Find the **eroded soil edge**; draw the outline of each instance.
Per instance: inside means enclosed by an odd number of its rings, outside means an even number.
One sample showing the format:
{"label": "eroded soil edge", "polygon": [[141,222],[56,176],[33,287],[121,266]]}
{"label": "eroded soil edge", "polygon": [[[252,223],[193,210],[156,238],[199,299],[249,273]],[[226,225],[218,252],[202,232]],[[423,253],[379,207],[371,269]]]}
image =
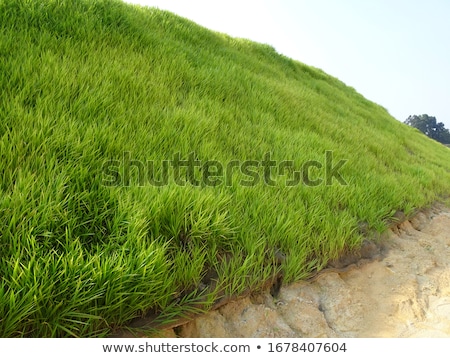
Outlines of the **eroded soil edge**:
{"label": "eroded soil edge", "polygon": [[161,332],[161,336],[170,337],[321,337],[450,337],[450,209],[442,205],[436,205],[430,209],[422,211],[411,219],[391,228],[384,243],[384,254],[377,260],[356,265],[344,272],[325,272],[312,282],[299,282],[282,288],[275,299],[269,292],[237,300],[179,327]]}

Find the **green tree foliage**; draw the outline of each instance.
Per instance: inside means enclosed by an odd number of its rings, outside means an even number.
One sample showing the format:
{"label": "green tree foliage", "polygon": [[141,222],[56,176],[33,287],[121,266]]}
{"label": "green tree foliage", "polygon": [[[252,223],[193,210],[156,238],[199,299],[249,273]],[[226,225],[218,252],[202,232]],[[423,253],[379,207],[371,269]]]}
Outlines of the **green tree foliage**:
{"label": "green tree foliage", "polygon": [[434,116],[430,116],[426,114],[418,115],[409,116],[404,123],[418,129],[426,135],[431,138],[441,143],[450,144],[450,134],[449,130],[445,128],[445,126],[442,122],[438,122]]}

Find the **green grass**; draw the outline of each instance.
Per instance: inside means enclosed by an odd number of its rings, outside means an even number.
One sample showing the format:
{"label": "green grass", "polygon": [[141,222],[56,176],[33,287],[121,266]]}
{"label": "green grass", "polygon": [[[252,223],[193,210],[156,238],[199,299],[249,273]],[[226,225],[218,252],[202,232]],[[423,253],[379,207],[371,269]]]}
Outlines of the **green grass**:
{"label": "green grass", "polygon": [[[213,32],[168,12],[128,5],[117,1],[64,1],[0,0],[0,238],[0,337],[82,337],[105,336],[136,318],[153,312],[163,322],[209,306],[223,294],[236,294],[257,289],[281,271],[286,283],[304,278],[312,271],[324,267],[328,261],[358,246],[362,239],[357,226],[364,222],[373,232],[382,232],[396,209],[410,214],[450,194],[449,149],[390,117],[386,110],[362,97],[355,90],[323,72],[280,55],[269,46]],[[252,178],[235,168],[228,181],[215,186],[177,185],[171,177],[167,185],[155,186],[137,162],[155,162],[156,178],[163,174],[162,160],[171,160],[177,152],[185,159],[192,153],[200,161],[216,160],[226,167],[230,161],[261,160],[269,152],[273,161],[293,160],[293,167],[277,176],[272,167],[273,186],[261,181],[249,187],[241,183]],[[324,164],[327,151],[333,154],[333,164],[347,160],[339,171],[347,186],[334,179],[328,184],[287,186],[284,179],[312,159]],[[113,176],[105,164],[112,160],[121,181],[116,185],[105,185]],[[312,179],[324,178],[324,169],[310,169]],[[275,251],[282,251],[287,259],[280,264],[274,258]],[[203,172],[198,167],[192,175],[200,179]]]}

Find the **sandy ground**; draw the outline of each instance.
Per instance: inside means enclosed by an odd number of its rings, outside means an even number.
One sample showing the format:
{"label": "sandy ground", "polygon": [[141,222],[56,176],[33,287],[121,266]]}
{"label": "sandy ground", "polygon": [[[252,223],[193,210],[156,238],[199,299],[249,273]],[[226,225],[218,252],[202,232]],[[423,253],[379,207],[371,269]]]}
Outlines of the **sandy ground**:
{"label": "sandy ground", "polygon": [[281,338],[296,337],[450,337],[450,208],[437,204],[433,208],[421,212],[412,219],[390,229],[382,243],[384,256],[370,263],[359,263],[345,273],[327,272],[312,282],[299,282],[282,288],[276,298],[267,293],[238,300],[200,317],[187,324],[164,332],[163,337],[277,337]]}

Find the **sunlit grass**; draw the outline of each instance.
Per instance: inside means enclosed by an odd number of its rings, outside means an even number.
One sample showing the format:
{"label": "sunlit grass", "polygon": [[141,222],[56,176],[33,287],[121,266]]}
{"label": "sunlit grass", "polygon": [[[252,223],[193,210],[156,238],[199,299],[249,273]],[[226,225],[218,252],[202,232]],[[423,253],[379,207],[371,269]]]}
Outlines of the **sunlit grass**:
{"label": "sunlit grass", "polygon": [[[372,231],[384,231],[388,219],[399,209],[408,214],[450,194],[449,149],[395,120],[385,110],[325,73],[277,54],[272,47],[212,32],[167,12],[127,5],[117,1],[65,1],[0,0],[0,154],[0,337],[104,336],[149,312],[159,315],[161,323],[211,306],[219,297],[259,289],[281,272],[286,283],[301,279],[362,241],[357,226],[363,222]],[[134,161],[154,162],[156,177],[162,174],[161,160],[171,160],[177,152],[185,159],[193,152],[199,161],[215,160],[226,166],[231,161],[262,160],[268,152],[276,163],[290,159],[296,172],[310,159],[324,164],[327,150],[332,152],[334,161],[347,160],[340,172],[347,186],[333,179],[331,184],[286,186],[287,171],[275,176],[275,185],[269,186],[261,180],[251,187],[240,184],[249,177],[235,169],[228,183],[212,186],[177,185],[171,179],[166,186],[153,186],[137,165],[125,168],[124,152]],[[104,185],[104,162],[117,160],[120,175],[129,169],[129,185]],[[273,258],[277,250],[286,256],[281,263]],[[323,176],[323,171],[311,171],[314,178]]]}

